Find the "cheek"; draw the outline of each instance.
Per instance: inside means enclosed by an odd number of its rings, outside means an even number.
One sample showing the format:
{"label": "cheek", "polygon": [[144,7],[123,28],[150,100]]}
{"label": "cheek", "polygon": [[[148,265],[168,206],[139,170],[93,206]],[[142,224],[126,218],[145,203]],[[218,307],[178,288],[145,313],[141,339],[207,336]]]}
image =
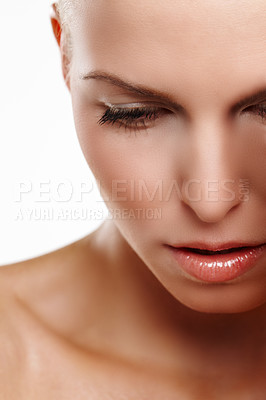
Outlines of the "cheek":
{"label": "cheek", "polygon": [[170,186],[170,182],[179,180],[179,166],[184,155],[184,147],[177,146],[177,133],[171,133],[171,127],[164,124],[160,127],[135,132],[127,130],[123,127],[100,126],[96,121],[100,118],[96,118],[92,111],[88,113],[82,112],[82,108],[75,107],[75,121],[77,133],[82,150],[88,164],[100,186],[104,199],[108,199],[110,205],[120,207],[143,207],[157,207],[162,201],[162,189]]}
{"label": "cheek", "polygon": [[119,130],[108,126],[102,127],[97,124],[97,119],[91,110],[89,113],[81,112],[82,108],[75,108],[75,121],[77,133],[82,150],[88,164],[97,181],[102,196],[116,223],[133,248],[138,247],[144,248],[149,246],[149,242],[158,241],[158,237],[164,235],[169,229],[169,215],[173,215],[178,205],[178,198],[174,196],[175,190],[171,187],[171,182],[178,182],[179,178],[180,163],[185,152],[177,144],[176,131],[172,135],[170,127],[164,126],[164,129],[154,128],[148,131],[131,132],[125,131],[122,126]]}

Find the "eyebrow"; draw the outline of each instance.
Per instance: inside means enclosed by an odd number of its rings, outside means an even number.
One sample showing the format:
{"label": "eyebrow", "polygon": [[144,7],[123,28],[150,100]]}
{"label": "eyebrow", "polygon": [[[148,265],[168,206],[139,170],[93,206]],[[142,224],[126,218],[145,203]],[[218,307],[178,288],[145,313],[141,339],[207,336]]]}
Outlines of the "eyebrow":
{"label": "eyebrow", "polygon": [[[175,109],[180,109],[185,110],[182,106],[174,101],[168,93],[164,93],[160,91],[149,88],[142,85],[137,85],[121,78],[114,74],[103,71],[94,70],[86,74],[80,75],[80,80],[88,80],[92,79],[104,81],[112,84],[116,86],[124,89],[130,92],[144,97],[148,97],[156,99],[161,101],[167,104]],[[241,109],[241,108],[249,106],[257,102],[265,100],[266,102],[266,86],[265,88],[260,89],[241,98],[234,104],[230,108],[231,112],[235,113]]]}
{"label": "eyebrow", "polygon": [[168,93],[163,93],[163,92],[146,87],[143,85],[137,85],[126,80],[122,79],[116,75],[112,74],[102,71],[92,71],[87,74],[79,76],[83,80],[88,80],[92,79],[104,81],[112,84],[116,86],[124,89],[132,93],[136,94],[140,96],[153,98],[161,101],[167,104],[175,109],[183,109],[183,107],[174,101]]}

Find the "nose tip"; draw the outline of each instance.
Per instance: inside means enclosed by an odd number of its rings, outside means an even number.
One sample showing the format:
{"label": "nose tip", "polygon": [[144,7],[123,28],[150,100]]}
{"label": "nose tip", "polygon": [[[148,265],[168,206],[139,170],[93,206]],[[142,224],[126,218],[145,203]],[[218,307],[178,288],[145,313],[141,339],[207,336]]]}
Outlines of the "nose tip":
{"label": "nose tip", "polygon": [[218,181],[197,181],[198,185],[195,185],[195,179],[193,185],[188,190],[188,185],[183,191],[182,195],[182,200],[197,216],[202,222],[213,223],[223,220],[228,213],[233,209],[238,206],[241,201],[240,195],[238,197],[237,185],[231,180],[231,186],[227,186],[220,183]]}
{"label": "nose tip", "polygon": [[200,203],[202,204],[196,206],[190,207],[201,221],[208,223],[216,223],[224,219],[228,212],[237,206],[237,204],[232,205],[232,204],[226,206],[218,204],[204,204]]}

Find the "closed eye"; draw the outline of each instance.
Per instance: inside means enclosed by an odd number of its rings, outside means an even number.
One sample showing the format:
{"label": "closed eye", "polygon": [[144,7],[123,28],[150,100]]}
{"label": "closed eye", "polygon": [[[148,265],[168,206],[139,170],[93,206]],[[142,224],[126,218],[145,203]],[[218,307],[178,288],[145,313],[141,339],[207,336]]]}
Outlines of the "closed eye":
{"label": "closed eye", "polygon": [[157,106],[141,106],[127,107],[112,105],[107,108],[105,112],[99,120],[97,124],[104,125],[116,125],[118,128],[123,127],[126,129],[135,130],[144,130],[148,128],[153,126],[155,121],[164,113],[168,111]]}
{"label": "closed eye", "polygon": [[259,118],[259,119],[263,121],[263,123],[266,123],[266,103],[264,102],[265,103],[261,103],[253,105],[250,106],[245,109],[244,112],[250,113],[254,115]]}

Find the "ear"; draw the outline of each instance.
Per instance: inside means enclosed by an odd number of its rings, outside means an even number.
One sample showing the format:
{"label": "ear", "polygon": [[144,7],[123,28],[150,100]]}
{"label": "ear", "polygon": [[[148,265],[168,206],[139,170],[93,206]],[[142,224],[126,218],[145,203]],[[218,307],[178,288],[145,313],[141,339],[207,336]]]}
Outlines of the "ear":
{"label": "ear", "polygon": [[66,49],[66,39],[63,32],[59,14],[57,8],[56,3],[53,3],[50,8],[50,19],[54,35],[60,50],[61,57],[61,61],[62,69],[64,80],[69,90],[70,90],[70,86],[69,71],[70,62]]}

